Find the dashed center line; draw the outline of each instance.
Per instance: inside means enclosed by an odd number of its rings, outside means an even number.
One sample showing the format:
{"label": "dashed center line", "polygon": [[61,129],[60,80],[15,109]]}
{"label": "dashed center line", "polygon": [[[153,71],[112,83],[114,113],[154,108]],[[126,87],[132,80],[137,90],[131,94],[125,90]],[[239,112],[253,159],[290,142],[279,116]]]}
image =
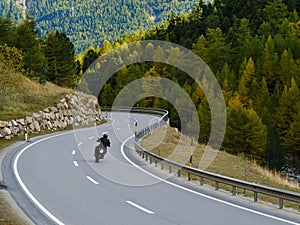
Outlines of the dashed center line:
{"label": "dashed center line", "polygon": [[76,153],[76,151],[74,149],[72,152],[72,155],[75,155]]}
{"label": "dashed center line", "polygon": [[80,142],[79,141],[78,146],[82,145],[82,142]]}
{"label": "dashed center line", "polygon": [[73,163],[77,168],[79,166],[77,162],[78,161],[73,161]]}
{"label": "dashed center line", "polygon": [[99,184],[99,183],[89,176],[87,176],[85,177],[93,183],[97,185]]}
{"label": "dashed center line", "polygon": [[116,130],[120,130],[122,128],[116,128]]}
{"label": "dashed center line", "polygon": [[153,214],[155,213],[151,211],[135,203],[131,201],[126,201],[127,203],[145,212],[149,214]]}
{"label": "dashed center line", "polygon": [[88,139],[90,140],[94,138],[94,136],[90,136]]}

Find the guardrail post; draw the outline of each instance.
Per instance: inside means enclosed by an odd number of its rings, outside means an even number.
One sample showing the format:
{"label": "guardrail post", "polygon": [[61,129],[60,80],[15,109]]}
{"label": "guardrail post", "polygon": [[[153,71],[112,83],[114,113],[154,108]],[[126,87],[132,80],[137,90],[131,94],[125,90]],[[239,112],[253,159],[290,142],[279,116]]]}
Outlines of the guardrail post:
{"label": "guardrail post", "polygon": [[142,151],[139,151],[139,155],[141,156],[142,155]]}
{"label": "guardrail post", "polygon": [[190,181],[191,180],[190,173],[188,173],[188,181]]}
{"label": "guardrail post", "polygon": [[144,160],[145,156],[144,152],[142,152],[142,153],[142,157]]}
{"label": "guardrail post", "polygon": [[279,198],[279,209],[283,209],[283,198]]}
{"label": "guardrail post", "polygon": [[163,162],[161,162],[161,170],[165,169],[164,168]]}
{"label": "guardrail post", "polygon": [[236,188],[237,187],[233,186],[232,193],[233,196],[236,196]]}
{"label": "guardrail post", "polygon": [[216,181],[215,186],[215,190],[218,190],[219,188],[219,183],[220,182]]}
{"label": "guardrail post", "polygon": [[170,165],[169,167],[169,173],[173,172],[172,171],[172,167]]}
{"label": "guardrail post", "polygon": [[155,167],[157,167],[157,160],[155,160]]}
{"label": "guardrail post", "polygon": [[254,192],[254,202],[257,202],[258,200],[258,193],[256,192]]}
{"label": "guardrail post", "polygon": [[152,158],[153,157],[149,156],[150,160],[149,158],[150,162],[151,165],[152,163]]}
{"label": "guardrail post", "polygon": [[204,182],[204,178],[202,177],[200,177],[200,185],[203,186]]}
{"label": "guardrail post", "polygon": [[146,161],[148,161],[148,155],[146,153],[145,160]]}
{"label": "guardrail post", "polygon": [[180,169],[178,169],[177,176],[180,177],[181,173]]}

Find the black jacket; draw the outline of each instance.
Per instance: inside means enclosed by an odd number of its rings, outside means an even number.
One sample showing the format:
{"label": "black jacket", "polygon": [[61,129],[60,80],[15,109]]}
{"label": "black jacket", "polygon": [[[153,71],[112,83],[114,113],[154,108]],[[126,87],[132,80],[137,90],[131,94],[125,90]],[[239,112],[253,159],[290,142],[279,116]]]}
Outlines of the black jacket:
{"label": "black jacket", "polygon": [[101,136],[100,140],[104,146],[105,148],[110,147],[110,140],[108,138],[102,137]]}

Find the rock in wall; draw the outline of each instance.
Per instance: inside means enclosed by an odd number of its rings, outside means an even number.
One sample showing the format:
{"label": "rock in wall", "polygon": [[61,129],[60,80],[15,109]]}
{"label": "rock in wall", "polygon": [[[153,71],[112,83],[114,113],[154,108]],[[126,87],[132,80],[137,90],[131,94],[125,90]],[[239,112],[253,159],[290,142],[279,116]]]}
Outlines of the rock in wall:
{"label": "rock in wall", "polygon": [[38,133],[43,130],[51,130],[49,131],[62,130],[70,126],[77,127],[86,126],[90,126],[94,125],[98,123],[103,119],[100,107],[97,101],[97,98],[93,96],[90,96],[80,93],[76,94],[66,94],[65,97],[61,98],[55,106],[47,107],[37,112],[32,113],[32,115],[21,118],[16,119],[9,121],[0,121],[0,138],[10,139],[15,136],[24,135],[25,127],[27,127],[29,133]]}

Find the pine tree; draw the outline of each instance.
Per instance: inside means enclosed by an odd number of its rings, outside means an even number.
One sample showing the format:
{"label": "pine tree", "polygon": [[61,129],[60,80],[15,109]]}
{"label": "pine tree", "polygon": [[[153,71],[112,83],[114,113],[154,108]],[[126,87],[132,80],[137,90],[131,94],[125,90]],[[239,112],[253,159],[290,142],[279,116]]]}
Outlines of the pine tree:
{"label": "pine tree", "polygon": [[65,34],[57,32],[50,32],[45,42],[44,51],[45,57],[47,61],[47,65],[48,69],[46,79],[56,84],[61,86],[74,87],[76,86],[79,78],[76,74],[76,67],[74,59],[75,59],[74,52],[74,46],[70,40]]}
{"label": "pine tree", "polygon": [[240,59],[244,58],[244,57],[248,58],[252,55],[250,55],[251,51],[251,31],[249,25],[249,20],[244,18],[242,19],[241,19],[239,28],[238,29],[237,37],[238,51],[238,55]]}
{"label": "pine tree", "polygon": [[0,17],[0,45],[2,45],[6,44],[11,47],[15,45],[16,39],[16,29],[15,25],[10,17],[6,19]]}
{"label": "pine tree", "polygon": [[206,63],[210,66],[212,71],[216,73],[217,71],[221,70],[226,61],[229,57],[230,53],[230,46],[226,43],[225,38],[220,28],[212,29],[209,28],[207,31],[207,35],[206,50],[204,51],[204,55],[203,57]]}
{"label": "pine tree", "polygon": [[274,0],[272,1],[268,1],[268,3],[265,7],[264,11],[266,14],[267,19],[273,24],[275,25],[279,24],[287,17],[288,13],[287,7],[284,3],[283,0]]}
{"label": "pine tree", "polygon": [[275,51],[275,48],[273,40],[271,36],[269,36],[267,40],[262,58],[262,64],[261,73],[262,77],[265,77],[268,85],[268,87],[271,91],[274,90],[275,86],[278,81],[278,78],[276,73],[277,69],[278,59],[277,55]]}
{"label": "pine tree", "polygon": [[100,101],[101,106],[111,106],[113,105],[114,95],[114,91],[110,84],[105,84],[103,88],[103,90],[101,94],[101,97],[99,103]]}
{"label": "pine tree", "polygon": [[28,17],[22,23],[22,24],[17,27],[16,31],[17,35],[17,39],[21,41],[16,42],[16,46],[18,49],[22,49],[25,69],[27,70],[27,73],[31,74],[31,76],[39,77],[44,71],[43,72],[44,59],[38,38],[38,33],[36,29],[36,24],[34,20],[32,18]]}
{"label": "pine tree", "polygon": [[[300,100],[300,92],[299,88],[294,79],[292,79],[290,87],[285,86],[284,91],[281,98],[279,102],[279,105],[275,118],[276,123],[275,124],[277,129],[278,129],[281,141],[286,143],[290,143],[291,132],[294,133],[291,130],[291,124],[293,124],[296,118],[297,112],[298,114],[297,104],[299,104]],[[290,156],[294,154],[293,150],[294,149],[290,148],[290,144],[286,144],[284,147],[285,152],[285,156]],[[292,129],[298,129],[293,125],[295,128]]]}
{"label": "pine tree", "polygon": [[285,49],[282,54],[280,60],[280,74],[279,72],[281,82],[285,85],[289,84],[292,78],[297,76],[296,71],[297,73],[297,67],[295,62],[294,61],[293,56],[291,51],[288,51]]}
{"label": "pine tree", "polygon": [[[266,154],[265,157],[266,163],[270,169],[280,169],[285,162],[284,152],[282,144],[280,141],[278,132],[274,125],[270,124],[269,123],[268,130],[268,142],[266,150]],[[271,117],[270,115],[266,117]]]}
{"label": "pine tree", "polygon": [[203,59],[204,53],[206,49],[205,47],[206,43],[206,38],[203,36],[205,35],[201,35],[198,39],[196,43],[192,45],[194,46],[192,47],[193,51],[194,52],[199,56],[199,57]]}
{"label": "pine tree", "polygon": [[227,123],[226,132],[223,144],[224,149],[230,153],[235,154],[241,153],[252,157],[259,161],[263,160],[265,152],[267,136],[267,127],[263,124],[261,119],[253,109],[246,109],[243,105],[240,99],[238,93],[233,97],[232,97],[228,104],[227,115]]}
{"label": "pine tree", "polygon": [[[289,129],[287,130],[286,135],[283,139],[284,149],[285,147],[286,156],[289,158],[293,158],[294,163],[295,162],[297,158],[299,161],[300,155],[300,102],[299,100],[296,107],[297,113],[295,113],[293,117],[293,121],[290,125]],[[300,166],[300,162],[298,161],[296,166]]]}
{"label": "pine tree", "polygon": [[[142,88],[144,93],[147,93],[147,95],[151,95],[155,96],[155,95],[159,96],[162,94],[158,92],[163,90],[162,89],[160,81],[160,76],[156,71],[155,67],[152,67],[149,71],[145,73],[144,77],[146,78],[142,83]],[[146,97],[146,99],[144,101],[144,106],[147,107],[153,107],[153,102],[154,104],[155,97]]]}
{"label": "pine tree", "polygon": [[89,49],[85,55],[83,59],[82,72],[84,73],[95,60],[99,57],[97,53],[96,53],[94,49]]}
{"label": "pine tree", "polygon": [[204,144],[206,144],[208,141],[210,136],[211,126],[211,113],[208,101],[206,98],[203,98],[198,108],[198,112],[200,120],[200,130],[199,141]]}

